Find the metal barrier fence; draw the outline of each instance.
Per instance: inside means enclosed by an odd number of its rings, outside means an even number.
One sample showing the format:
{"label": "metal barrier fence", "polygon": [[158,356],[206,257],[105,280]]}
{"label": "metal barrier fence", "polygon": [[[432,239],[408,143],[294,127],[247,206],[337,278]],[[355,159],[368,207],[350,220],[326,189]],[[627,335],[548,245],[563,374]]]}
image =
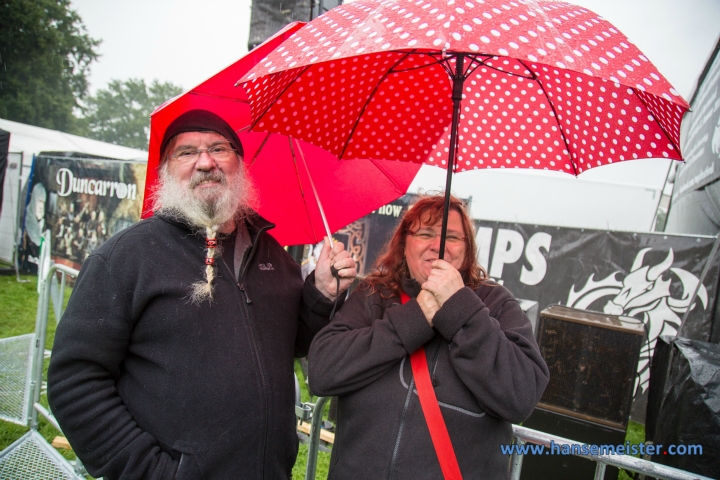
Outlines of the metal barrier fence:
{"label": "metal barrier fence", "polygon": [[[66,283],[65,278],[66,274],[74,278],[78,275],[78,271],[69,267],[59,264],[53,264],[48,269],[45,277],[41,284],[39,301],[36,319],[34,352],[32,362],[32,377],[31,384],[32,398],[29,408],[30,426],[33,430],[38,430],[38,418],[39,414],[48,420],[56,429],[61,430],[56,421],[39,402],[42,388],[43,371],[47,333],[49,305],[52,292],[53,280],[57,281],[55,277],[56,272],[61,273],[62,279],[59,283],[63,288]],[[58,317],[62,315],[62,306],[54,311]],[[64,290],[59,293],[61,299],[63,298]]]}
{"label": "metal barrier fence", "polygon": [[[662,480],[712,480],[710,478],[627,455],[613,455],[609,454],[587,455],[572,453],[572,455],[583,457],[597,463],[594,480],[604,480],[606,466],[611,465],[629,471],[639,473]],[[315,404],[303,404],[303,408],[296,407],[296,412],[312,410],[312,420],[305,480],[315,480],[323,409],[330,397],[318,397]],[[571,452],[575,451],[580,452],[583,444],[561,437],[549,434],[513,424],[513,440],[516,445],[521,446],[527,443],[532,443],[550,448],[551,442],[561,448],[565,445],[569,446]],[[518,454],[516,449],[510,460],[509,479],[514,480],[519,480],[523,461],[523,454]],[[305,420],[310,415],[304,414]]]}
{"label": "metal barrier fence", "polygon": [[[600,455],[572,453],[574,455],[589,459],[597,463],[594,480],[600,480],[604,478],[606,466],[611,465],[625,470],[644,474],[661,480],[712,480],[707,477],[627,455],[598,454]],[[578,442],[513,424],[513,431],[514,443],[519,446],[529,443],[540,445],[550,448],[551,442],[560,447],[568,445],[571,452],[580,451],[583,444]],[[517,454],[517,449],[511,459],[510,480],[519,480],[522,467],[523,456]]]}
{"label": "metal barrier fence", "polygon": [[[44,418],[60,432],[62,432],[54,417],[40,402],[42,392],[44,363],[46,355],[45,346],[47,335],[49,304],[52,296],[54,304],[54,315],[57,321],[62,314],[64,295],[65,279],[68,275],[74,277],[78,276],[78,271],[60,264],[53,264],[48,266],[39,279],[39,296],[35,329],[31,345],[30,368],[30,384],[29,401],[22,408],[29,422],[30,431],[0,453],[0,478],[21,478],[27,480],[63,479],[72,480],[84,480],[86,471],[79,459],[71,463],[63,457],[38,433],[40,415]],[[57,272],[62,276],[59,282],[56,277]]]}

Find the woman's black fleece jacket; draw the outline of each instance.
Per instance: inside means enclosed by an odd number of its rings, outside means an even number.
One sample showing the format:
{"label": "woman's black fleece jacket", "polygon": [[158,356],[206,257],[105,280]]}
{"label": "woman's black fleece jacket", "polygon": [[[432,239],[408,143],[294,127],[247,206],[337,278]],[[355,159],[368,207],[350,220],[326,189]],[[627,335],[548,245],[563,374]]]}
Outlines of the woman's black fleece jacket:
{"label": "woman's black fleece jacket", "polygon": [[370,293],[367,283],[356,289],[332,321],[314,339],[309,352],[309,382],[314,395],[339,396],[336,437],[332,453],[329,479],[377,479],[414,480],[443,478],[414,385],[409,355],[424,346],[437,397],[464,479],[503,479],[508,475],[508,457],[501,454],[500,445],[511,443],[512,424],[526,420],[541,397],[549,378],[548,369],[541,356],[528,319],[511,293],[500,285],[490,282],[474,290],[464,287],[447,300],[433,318],[434,328],[430,327],[416,299],[419,289],[418,283],[407,278],[401,287],[412,299],[402,306],[397,295]]}
{"label": "woman's black fleece jacket", "polygon": [[305,355],[314,334],[327,323],[332,304],[314,286],[314,275],[303,284],[298,265],[267,232],[273,225],[256,216],[247,222],[253,246],[247,251],[238,283],[232,270],[218,256],[213,301],[194,306],[187,299],[191,284],[204,279],[205,235],[194,234],[186,225],[156,216],[140,222],[108,240],[85,261],[65,313],[58,326],[48,376],[48,395],[50,406],[74,450],[93,476],[109,479],[289,479],[299,446],[295,432],[293,358]]}

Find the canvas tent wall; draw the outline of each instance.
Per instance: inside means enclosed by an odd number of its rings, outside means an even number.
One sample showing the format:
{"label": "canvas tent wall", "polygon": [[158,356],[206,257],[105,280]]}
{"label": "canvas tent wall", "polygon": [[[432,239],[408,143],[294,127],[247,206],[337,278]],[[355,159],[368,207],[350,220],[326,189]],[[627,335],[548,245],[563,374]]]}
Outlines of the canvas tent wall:
{"label": "canvas tent wall", "polygon": [[10,133],[0,129],[0,260],[11,263],[13,259],[14,232],[16,223],[17,205],[17,192],[18,182],[16,179],[18,168],[18,162],[15,157],[8,154]]}
{"label": "canvas tent wall", "polygon": [[41,151],[64,152],[74,152],[88,154],[106,158],[112,158],[122,160],[128,160],[147,159],[147,152],[104,142],[66,133],[7,120],[0,118],[0,128],[11,133],[9,148],[9,152],[21,153],[23,158],[22,169],[20,173],[24,183],[27,179],[32,163],[33,155],[38,155]]}
{"label": "canvas tent wall", "polygon": [[20,204],[20,191],[21,187],[19,174],[22,157],[17,153],[9,153],[6,156],[5,169],[5,173],[2,183],[2,203],[0,209],[0,261],[10,264],[14,262],[15,247],[17,238],[16,233],[18,228]]}
{"label": "canvas tent wall", "polygon": [[[685,163],[677,166],[675,174],[670,177],[670,182],[674,185],[665,231],[671,233],[714,235],[720,234],[720,39],[700,76],[691,101],[691,112],[685,116],[681,129],[681,147],[686,157]],[[720,301],[713,308],[714,316],[709,338],[697,338],[714,343],[720,342]],[[717,254],[712,261],[720,262]]]}
{"label": "canvas tent wall", "polygon": [[720,40],[700,77],[691,101],[691,111],[684,118],[681,130],[681,147],[686,157],[685,163],[678,166],[674,178],[674,187],[665,232],[714,235],[720,232]]}
{"label": "canvas tent wall", "polygon": [[[486,220],[562,226],[576,228],[588,228],[627,231],[653,231],[653,220],[666,174],[668,159],[643,159],[597,169],[622,170],[629,173],[619,181],[599,180],[589,172],[577,178],[564,173],[514,169],[491,169],[463,172],[454,176],[452,189],[455,196],[471,199],[471,218]],[[414,193],[440,191],[444,190],[446,171],[438,167],[423,166],[408,190]],[[654,179],[644,173],[654,169]]]}

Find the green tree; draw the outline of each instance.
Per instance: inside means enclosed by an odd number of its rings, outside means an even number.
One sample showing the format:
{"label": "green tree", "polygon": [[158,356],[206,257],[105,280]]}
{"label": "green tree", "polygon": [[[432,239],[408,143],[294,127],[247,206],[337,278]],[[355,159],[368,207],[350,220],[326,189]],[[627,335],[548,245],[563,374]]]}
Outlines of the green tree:
{"label": "green tree", "polygon": [[143,79],[129,79],[125,81],[112,80],[106,89],[100,89],[86,100],[85,117],[87,128],[86,135],[91,138],[128,147],[146,150],[148,146],[149,134],[149,117],[154,109],[166,101],[182,93],[182,88],[171,83],[161,83],[156,80],[148,87]]}
{"label": "green tree", "polygon": [[98,56],[96,49],[101,41],[90,38],[80,17],[70,9],[70,0],[1,0],[0,5],[0,118],[73,133],[81,133],[80,124],[73,114],[79,100],[87,96],[89,67]]}

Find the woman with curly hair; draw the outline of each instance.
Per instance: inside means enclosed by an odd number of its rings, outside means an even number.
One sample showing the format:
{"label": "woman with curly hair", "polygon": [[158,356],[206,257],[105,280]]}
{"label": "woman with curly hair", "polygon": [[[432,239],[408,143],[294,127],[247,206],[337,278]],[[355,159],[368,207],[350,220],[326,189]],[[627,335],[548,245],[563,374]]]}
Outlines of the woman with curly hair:
{"label": "woman with curly hair", "polygon": [[529,320],[510,291],[489,279],[477,260],[473,225],[461,201],[451,196],[444,259],[439,259],[440,230],[443,218],[444,195],[423,197],[406,212],[370,275],[358,286],[331,323],[315,337],[309,353],[309,383],[314,395],[339,396],[336,435],[331,462],[329,479],[441,479],[443,472],[418,395],[409,356],[423,347],[436,398],[463,479],[495,479],[507,477],[509,457],[503,455],[499,445],[511,443],[512,424],[527,419],[548,383],[548,370],[538,350]]}

